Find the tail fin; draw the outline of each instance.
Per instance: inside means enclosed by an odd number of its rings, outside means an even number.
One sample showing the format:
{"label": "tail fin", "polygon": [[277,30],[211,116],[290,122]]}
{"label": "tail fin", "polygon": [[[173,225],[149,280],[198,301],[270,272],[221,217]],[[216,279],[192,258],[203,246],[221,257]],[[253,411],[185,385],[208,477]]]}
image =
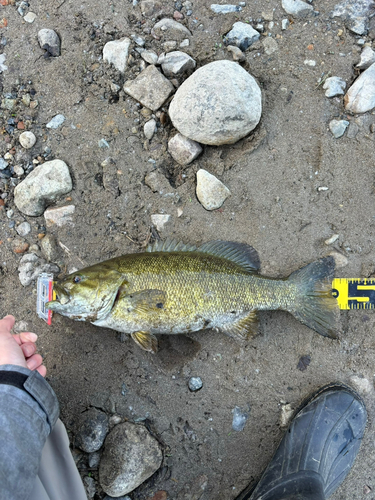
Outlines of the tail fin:
{"label": "tail fin", "polygon": [[301,322],[322,335],[333,338],[337,338],[337,332],[335,326],[338,314],[338,304],[331,292],[334,275],[335,265],[333,257],[325,257],[302,268],[294,272],[289,276],[288,281],[294,283],[298,288],[298,297],[293,306],[289,311]]}

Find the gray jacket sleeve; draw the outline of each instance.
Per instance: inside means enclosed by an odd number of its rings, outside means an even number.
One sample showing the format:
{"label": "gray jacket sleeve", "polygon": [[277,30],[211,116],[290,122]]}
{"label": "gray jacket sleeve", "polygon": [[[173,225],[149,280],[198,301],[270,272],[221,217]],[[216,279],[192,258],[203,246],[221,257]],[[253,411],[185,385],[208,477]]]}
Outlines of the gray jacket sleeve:
{"label": "gray jacket sleeve", "polygon": [[37,475],[43,447],[47,438],[56,422],[59,414],[59,405],[54,391],[39,373],[19,366],[11,365],[0,365],[0,500],[26,500],[29,496]]}

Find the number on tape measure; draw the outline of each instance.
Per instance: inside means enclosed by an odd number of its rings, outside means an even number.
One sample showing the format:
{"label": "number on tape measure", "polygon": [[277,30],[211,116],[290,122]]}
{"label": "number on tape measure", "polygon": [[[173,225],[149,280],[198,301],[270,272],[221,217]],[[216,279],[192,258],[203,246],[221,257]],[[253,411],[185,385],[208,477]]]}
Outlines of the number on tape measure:
{"label": "number on tape measure", "polygon": [[332,294],[337,299],[340,309],[375,309],[375,279],[347,279],[343,278],[341,279],[334,279],[332,285]]}

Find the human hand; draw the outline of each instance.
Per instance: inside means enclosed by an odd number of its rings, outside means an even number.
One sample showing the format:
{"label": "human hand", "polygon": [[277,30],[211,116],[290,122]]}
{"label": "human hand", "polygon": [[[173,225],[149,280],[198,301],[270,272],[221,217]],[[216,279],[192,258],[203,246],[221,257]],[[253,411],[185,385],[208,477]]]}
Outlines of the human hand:
{"label": "human hand", "polygon": [[4,364],[9,364],[21,366],[33,370],[37,370],[44,378],[46,374],[46,368],[43,364],[43,360],[40,354],[36,354],[36,347],[35,343],[37,339],[37,334],[30,332],[23,332],[19,334],[10,334],[15,322],[15,318],[9,314],[0,321],[0,366]]}

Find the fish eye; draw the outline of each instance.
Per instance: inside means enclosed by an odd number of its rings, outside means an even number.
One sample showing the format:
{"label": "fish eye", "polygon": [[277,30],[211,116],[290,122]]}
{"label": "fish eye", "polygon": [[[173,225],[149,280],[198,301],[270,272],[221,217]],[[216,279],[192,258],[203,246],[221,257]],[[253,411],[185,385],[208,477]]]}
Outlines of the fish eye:
{"label": "fish eye", "polygon": [[75,283],[77,283],[81,282],[82,278],[79,276],[75,276],[73,279],[74,284]]}

